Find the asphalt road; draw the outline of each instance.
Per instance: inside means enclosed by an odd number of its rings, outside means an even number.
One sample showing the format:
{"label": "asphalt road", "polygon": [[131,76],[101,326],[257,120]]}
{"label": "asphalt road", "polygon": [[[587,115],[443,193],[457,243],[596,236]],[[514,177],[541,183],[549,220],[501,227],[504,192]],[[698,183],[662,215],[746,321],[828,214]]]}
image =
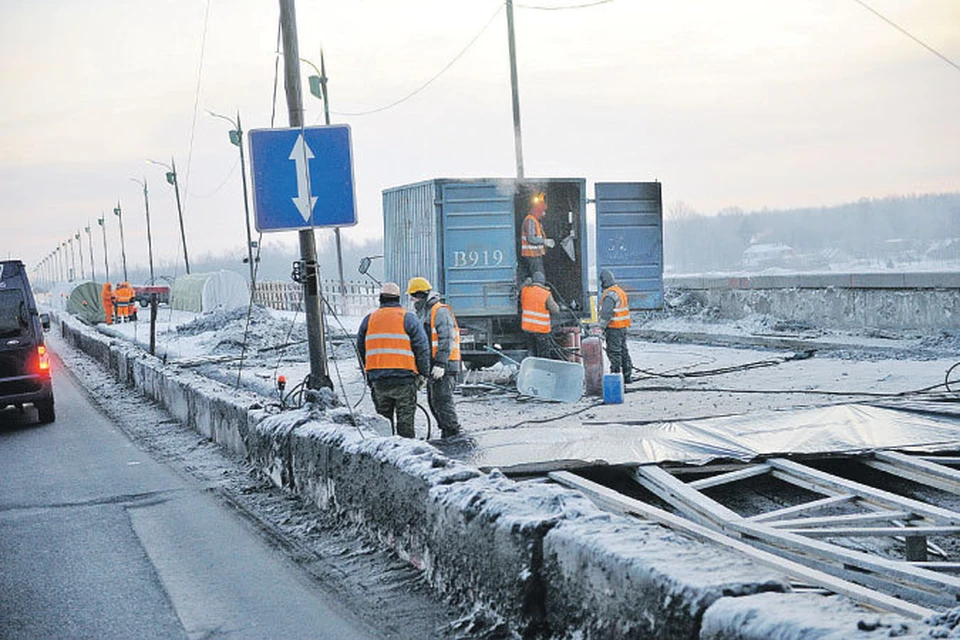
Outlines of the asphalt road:
{"label": "asphalt road", "polygon": [[13,407],[0,412],[0,638],[209,638],[363,638],[376,636],[357,614],[347,611],[262,538],[251,525],[217,501],[197,482],[183,477],[148,457],[92,405],[74,381],[55,369],[54,378],[58,420],[52,425],[37,426],[32,408],[21,414]]}

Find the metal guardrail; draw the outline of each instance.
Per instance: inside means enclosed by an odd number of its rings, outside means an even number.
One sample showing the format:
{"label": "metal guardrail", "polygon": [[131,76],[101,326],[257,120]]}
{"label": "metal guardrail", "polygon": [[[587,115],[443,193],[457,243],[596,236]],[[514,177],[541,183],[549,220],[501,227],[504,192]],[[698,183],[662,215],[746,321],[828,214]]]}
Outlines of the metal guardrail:
{"label": "metal guardrail", "polygon": [[[321,292],[323,297],[338,315],[349,316],[364,315],[378,306],[379,287],[375,283],[350,281],[346,283],[345,291],[341,291],[339,280],[321,280]],[[294,282],[276,281],[262,281],[256,283],[255,302],[265,307],[279,310],[294,311],[301,308],[302,298],[302,286]]]}

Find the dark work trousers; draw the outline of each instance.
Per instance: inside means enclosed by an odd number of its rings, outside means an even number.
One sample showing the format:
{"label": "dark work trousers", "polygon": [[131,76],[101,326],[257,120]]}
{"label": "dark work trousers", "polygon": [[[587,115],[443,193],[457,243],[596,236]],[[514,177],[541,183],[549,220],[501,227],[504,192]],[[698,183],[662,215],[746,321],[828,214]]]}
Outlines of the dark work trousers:
{"label": "dark work trousers", "polygon": [[523,264],[526,270],[526,273],[522,274],[521,281],[522,283],[523,278],[528,277],[532,278],[534,273],[538,271],[542,273],[546,276],[544,269],[544,262],[542,256],[538,256],[534,257],[523,257]]}
{"label": "dark work trousers", "polygon": [[448,371],[442,378],[436,380],[431,377],[427,384],[427,392],[428,404],[441,432],[441,436],[445,438],[459,434],[461,429],[455,407],[454,398],[454,393],[456,386],[456,374]]}
{"label": "dark work trousers", "polygon": [[608,328],[604,332],[606,344],[606,351],[610,364],[610,371],[614,373],[622,372],[625,383],[632,381],[633,366],[629,351],[627,344],[627,332],[625,328]]}
{"label": "dark work trousers", "polygon": [[525,332],[528,338],[528,347],[531,356],[536,357],[554,359],[554,350],[550,333],[543,333]]}
{"label": "dark work trousers", "polygon": [[417,384],[415,379],[403,380],[377,380],[372,382],[371,387],[372,398],[377,413],[387,418],[395,425],[397,434],[403,437],[415,438],[414,422],[417,405]]}

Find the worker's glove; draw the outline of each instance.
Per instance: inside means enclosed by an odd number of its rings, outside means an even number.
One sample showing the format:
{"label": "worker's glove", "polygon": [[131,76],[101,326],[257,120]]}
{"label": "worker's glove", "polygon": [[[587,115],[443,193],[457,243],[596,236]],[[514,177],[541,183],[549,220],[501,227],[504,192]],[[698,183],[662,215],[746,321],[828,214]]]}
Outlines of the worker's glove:
{"label": "worker's glove", "polygon": [[427,377],[425,376],[417,376],[417,386],[418,390],[423,390],[426,386],[427,381]]}
{"label": "worker's glove", "polygon": [[445,367],[438,365],[434,365],[431,370],[431,377],[435,380],[439,380],[444,377],[445,371]]}
{"label": "worker's glove", "polygon": [[544,245],[548,248],[554,248],[555,246],[555,241],[552,239],[548,238],[544,240]]}

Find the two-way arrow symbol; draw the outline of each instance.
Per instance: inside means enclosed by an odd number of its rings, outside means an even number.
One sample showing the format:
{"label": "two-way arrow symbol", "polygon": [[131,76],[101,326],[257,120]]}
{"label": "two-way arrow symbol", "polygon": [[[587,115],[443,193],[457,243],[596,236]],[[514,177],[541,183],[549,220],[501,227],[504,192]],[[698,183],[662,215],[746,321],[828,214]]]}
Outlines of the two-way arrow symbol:
{"label": "two-way arrow symbol", "polygon": [[288,159],[295,161],[297,180],[297,196],[291,199],[306,222],[310,222],[313,207],[318,198],[309,194],[309,160],[315,157],[313,152],[304,140],[303,135],[299,134]]}

